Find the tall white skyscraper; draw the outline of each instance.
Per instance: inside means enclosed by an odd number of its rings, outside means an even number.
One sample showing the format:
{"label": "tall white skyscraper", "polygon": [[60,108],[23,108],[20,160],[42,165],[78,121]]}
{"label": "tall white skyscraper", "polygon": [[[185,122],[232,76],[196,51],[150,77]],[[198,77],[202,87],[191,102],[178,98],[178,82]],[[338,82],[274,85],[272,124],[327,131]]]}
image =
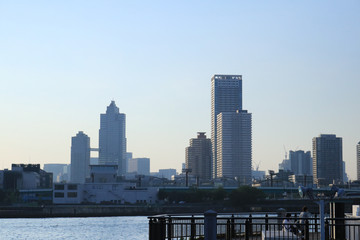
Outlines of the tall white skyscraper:
{"label": "tall white skyscraper", "polygon": [[[217,165],[219,163],[218,159],[218,139],[217,118],[220,113],[235,113],[242,110],[242,75],[214,75],[211,80],[211,130],[212,152],[212,177],[215,178],[218,176],[217,171],[219,169]],[[251,175],[251,168],[250,173]]]}
{"label": "tall white skyscraper", "polygon": [[232,112],[222,112],[217,115],[217,177],[220,178],[224,177],[231,178],[236,178],[240,184],[247,184],[251,183],[251,173],[252,151],[252,115],[245,110]]}
{"label": "tall white skyscraper", "polygon": [[100,115],[99,145],[99,164],[106,165],[118,165],[118,175],[122,175],[126,173],[126,137],[125,114],[119,112],[119,109],[113,100],[107,108],[106,113]]}
{"label": "tall white skyscraper", "polygon": [[75,137],[72,137],[71,154],[71,176],[70,181],[76,183],[84,183],[86,178],[88,178],[90,173],[90,138],[85,134],[81,131],[79,131]]}

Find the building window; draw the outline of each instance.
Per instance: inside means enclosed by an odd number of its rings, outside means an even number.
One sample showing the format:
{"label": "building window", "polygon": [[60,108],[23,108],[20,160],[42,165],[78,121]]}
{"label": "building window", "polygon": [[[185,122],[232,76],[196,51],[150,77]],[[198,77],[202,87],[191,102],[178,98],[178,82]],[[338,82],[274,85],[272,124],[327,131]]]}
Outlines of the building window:
{"label": "building window", "polygon": [[55,192],[54,197],[57,198],[64,198],[64,193],[62,192]]}
{"label": "building window", "polygon": [[55,190],[64,190],[64,184],[56,184],[55,186]]}
{"label": "building window", "polygon": [[68,198],[76,198],[77,196],[77,192],[68,192],[67,195]]}
{"label": "building window", "polygon": [[69,184],[68,186],[68,190],[77,190],[77,185],[75,184]]}

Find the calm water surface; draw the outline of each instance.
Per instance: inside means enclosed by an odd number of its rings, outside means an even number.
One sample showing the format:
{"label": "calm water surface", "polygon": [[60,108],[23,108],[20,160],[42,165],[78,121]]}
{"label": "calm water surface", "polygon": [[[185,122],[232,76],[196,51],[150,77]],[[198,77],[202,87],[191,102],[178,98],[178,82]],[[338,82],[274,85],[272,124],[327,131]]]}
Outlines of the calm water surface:
{"label": "calm water surface", "polygon": [[147,217],[99,217],[97,218],[50,218],[28,219],[24,218],[16,219],[0,219],[0,239],[49,239],[85,239],[90,240],[97,239],[107,240],[105,239],[138,240],[148,240],[148,221]]}

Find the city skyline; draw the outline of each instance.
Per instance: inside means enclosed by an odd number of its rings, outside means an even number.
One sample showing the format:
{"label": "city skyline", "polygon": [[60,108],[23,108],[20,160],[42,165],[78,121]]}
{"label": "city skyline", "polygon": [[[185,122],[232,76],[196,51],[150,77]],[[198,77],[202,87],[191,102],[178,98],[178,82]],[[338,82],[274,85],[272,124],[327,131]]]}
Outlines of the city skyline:
{"label": "city skyline", "polygon": [[185,160],[185,147],[196,132],[211,133],[210,78],[215,74],[241,74],[243,78],[243,107],[253,114],[253,163],[260,163],[260,170],[277,169],[284,156],[284,149],[311,151],[312,138],[320,134],[335,134],[343,139],[343,159],[346,164],[346,171],[352,180],[356,179],[356,153],[354,149],[360,138],[359,113],[356,109],[359,102],[360,74],[360,30],[357,26],[359,20],[360,3],[356,1],[340,2],[328,1],[292,3],[284,1],[265,3],[229,2],[225,4],[215,3],[171,2],[131,3],[110,1],[106,3],[81,1],[76,3],[24,2],[9,2],[1,3],[0,14],[0,29],[4,36],[0,40],[0,78],[3,85],[0,96],[0,107],[2,114],[0,121],[0,137],[1,169],[10,168],[12,163],[70,163],[71,136],[82,130],[91,138],[91,147],[98,146],[99,115],[111,100],[115,100],[127,117],[127,150],[139,156],[145,156],[151,158],[151,171],[163,168],[175,168],[179,171]]}

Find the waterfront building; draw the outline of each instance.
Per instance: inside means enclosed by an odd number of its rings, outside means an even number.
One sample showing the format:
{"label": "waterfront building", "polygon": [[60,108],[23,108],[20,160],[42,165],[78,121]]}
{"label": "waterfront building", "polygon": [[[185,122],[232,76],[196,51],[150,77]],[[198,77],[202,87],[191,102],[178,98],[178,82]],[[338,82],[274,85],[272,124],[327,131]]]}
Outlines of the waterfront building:
{"label": "waterfront building", "polygon": [[296,151],[291,151],[289,152],[290,170],[291,171],[296,175],[312,175],[312,162],[311,155],[310,151],[304,152],[303,150],[300,150]]}
{"label": "waterfront building", "polygon": [[337,184],[342,183],[343,179],[343,170],[342,147],[342,138],[338,137],[332,134],[322,134],[318,137],[314,137],[312,141],[313,143],[313,172],[314,184],[317,184],[319,186],[326,186],[330,184]]}
{"label": "waterfront building", "polygon": [[110,105],[108,106],[105,114],[100,115],[99,145],[99,165],[118,165],[118,175],[122,175],[126,173],[126,139],[125,118],[125,114],[119,112],[119,109],[116,105],[114,101],[111,101]]}
{"label": "waterfront building", "polygon": [[117,181],[117,179],[118,165],[90,165],[90,177],[89,182],[94,183],[113,183]]}
{"label": "waterfront building", "polygon": [[72,137],[71,154],[71,182],[76,183],[84,183],[86,179],[90,176],[90,139],[84,132],[80,131],[79,131],[75,137]]}
{"label": "waterfront building", "polygon": [[238,110],[242,110],[242,75],[214,75],[211,80],[211,130],[212,152],[212,177],[215,178],[218,176],[217,171],[218,167],[217,165],[218,161],[217,157],[218,157],[217,149],[218,145],[217,124],[217,117],[219,113],[226,112],[235,112]]}
{"label": "waterfront building", "polygon": [[150,158],[133,158],[128,160],[128,173],[136,173],[136,174],[149,176],[150,174]]}
{"label": "waterfront building", "polygon": [[217,178],[236,178],[240,184],[247,184],[251,183],[252,148],[252,115],[245,110],[232,112],[222,112],[217,115]]}
{"label": "waterfront building", "polygon": [[360,143],[359,141],[356,147],[357,165],[357,180],[360,180]]}
{"label": "waterfront building", "polygon": [[195,176],[201,180],[211,180],[211,139],[206,138],[205,132],[198,132],[197,138],[190,139],[190,146],[186,148],[186,168],[191,170],[191,175]]}
{"label": "waterfront building", "polygon": [[126,182],[117,182],[113,183],[87,183],[83,184],[61,183],[54,184],[53,197],[53,204],[79,204],[84,203],[107,204],[124,204],[128,203],[132,204],[139,203],[145,204],[147,203],[151,204],[157,202],[158,187],[137,187],[136,183]]}
{"label": "waterfront building", "polygon": [[0,171],[0,188],[7,190],[21,190],[42,189],[51,189],[53,182],[53,174],[40,169],[40,164],[12,164],[12,170],[5,169]]}

